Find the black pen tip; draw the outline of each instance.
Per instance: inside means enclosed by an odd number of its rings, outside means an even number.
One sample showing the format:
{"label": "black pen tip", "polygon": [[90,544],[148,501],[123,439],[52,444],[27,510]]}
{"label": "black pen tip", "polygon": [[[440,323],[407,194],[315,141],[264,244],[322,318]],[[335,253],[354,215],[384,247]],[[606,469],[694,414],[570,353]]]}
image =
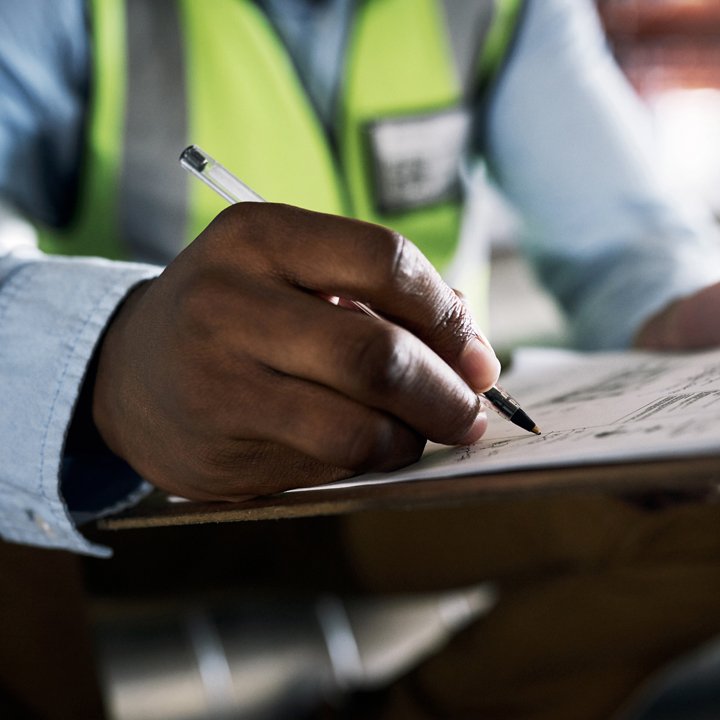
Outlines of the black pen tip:
{"label": "black pen tip", "polygon": [[510,417],[510,421],[514,424],[529,432],[539,435],[540,431],[536,424],[522,409],[519,409]]}

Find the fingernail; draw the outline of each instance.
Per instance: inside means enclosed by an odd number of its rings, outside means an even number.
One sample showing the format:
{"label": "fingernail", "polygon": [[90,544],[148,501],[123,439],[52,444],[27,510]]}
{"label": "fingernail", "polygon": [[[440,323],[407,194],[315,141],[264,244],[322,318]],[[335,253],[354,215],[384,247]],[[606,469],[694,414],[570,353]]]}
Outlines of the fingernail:
{"label": "fingernail", "polygon": [[500,372],[500,364],[494,352],[490,346],[483,343],[479,338],[473,337],[469,341],[461,353],[458,363],[460,372],[468,384],[477,392],[485,391],[494,384]]}
{"label": "fingernail", "polygon": [[463,437],[458,441],[457,445],[468,445],[474,443],[483,435],[487,428],[488,422],[487,414],[484,409],[481,409],[472,425]]}

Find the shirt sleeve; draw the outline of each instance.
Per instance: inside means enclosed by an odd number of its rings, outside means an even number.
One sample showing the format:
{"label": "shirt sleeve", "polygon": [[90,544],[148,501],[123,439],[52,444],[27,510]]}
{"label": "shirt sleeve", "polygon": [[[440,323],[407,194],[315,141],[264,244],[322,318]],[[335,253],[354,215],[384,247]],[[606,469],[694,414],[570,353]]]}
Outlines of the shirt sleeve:
{"label": "shirt sleeve", "polygon": [[4,40],[0,44],[0,438],[0,535],[7,540],[101,555],[109,551],[91,544],[75,529],[82,520],[99,516],[136,500],[147,488],[125,463],[109,453],[67,455],[64,442],[88,363],[110,317],[135,283],[159,274],[159,267],[90,259],[46,257],[38,250],[34,228],[24,217],[53,226],[63,226],[73,213],[89,78],[89,48],[85,0],[25,0],[21,3],[0,3],[0,26]]}
{"label": "shirt sleeve", "polygon": [[[59,483],[66,434],[87,367],[97,343],[119,303],[138,282],[156,276],[161,269],[147,265],[113,262],[92,258],[65,258],[44,256],[34,245],[34,230],[6,205],[0,205],[0,434],[0,534],[5,540],[107,556],[108,549],[89,543],[76,528]],[[136,478],[126,477],[130,469],[116,458],[106,456],[94,469],[103,471],[95,476],[96,483],[121,489],[106,497],[109,508],[134,499],[134,495],[143,491]]]}
{"label": "shirt sleeve", "polygon": [[523,245],[542,283],[554,294],[568,315],[575,344],[586,349],[627,347],[642,323],[673,300],[720,280],[720,247],[711,224],[686,212],[664,187],[653,159],[653,131],[643,107],[620,73],[608,51],[593,5],[585,0],[528,0],[524,19],[514,52],[495,92],[488,112],[486,141],[490,166],[500,186],[525,219]]}

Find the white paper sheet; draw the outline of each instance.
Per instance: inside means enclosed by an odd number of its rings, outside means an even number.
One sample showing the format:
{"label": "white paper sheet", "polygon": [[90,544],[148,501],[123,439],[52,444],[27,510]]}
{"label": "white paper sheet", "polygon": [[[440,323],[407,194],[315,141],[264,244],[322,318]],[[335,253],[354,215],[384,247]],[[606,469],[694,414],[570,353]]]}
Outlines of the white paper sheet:
{"label": "white paper sheet", "polygon": [[362,475],[331,487],[345,487],[373,482],[382,483],[524,469],[720,454],[720,351],[683,355],[632,353],[581,354],[556,350],[526,349],[516,354],[512,372],[502,378],[501,383],[516,399],[542,430],[542,436],[532,435],[491,414],[489,429],[484,438],[471,446],[452,448],[430,445],[419,462],[397,472]]}

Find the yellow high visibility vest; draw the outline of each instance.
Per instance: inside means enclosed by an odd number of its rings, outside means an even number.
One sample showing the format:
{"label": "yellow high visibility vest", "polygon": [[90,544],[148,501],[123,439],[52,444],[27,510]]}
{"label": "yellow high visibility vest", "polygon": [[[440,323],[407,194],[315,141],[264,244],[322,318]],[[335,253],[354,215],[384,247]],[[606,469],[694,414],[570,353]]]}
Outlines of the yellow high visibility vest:
{"label": "yellow high visibility vest", "polygon": [[43,232],[41,245],[47,252],[138,259],[166,264],[220,212],[224,203],[208,189],[185,176],[177,162],[178,153],[190,142],[202,146],[269,201],[284,202],[320,211],[347,215],[391,226],[414,241],[440,270],[447,265],[456,247],[463,199],[459,173],[472,129],[471,105],[499,68],[515,28],[523,0],[359,0],[347,46],[344,79],[338,95],[333,132],[328,134],[307,96],[288,53],[265,14],[251,0],[93,0],[93,66],[90,116],[79,200],[74,224],[60,232]]}

